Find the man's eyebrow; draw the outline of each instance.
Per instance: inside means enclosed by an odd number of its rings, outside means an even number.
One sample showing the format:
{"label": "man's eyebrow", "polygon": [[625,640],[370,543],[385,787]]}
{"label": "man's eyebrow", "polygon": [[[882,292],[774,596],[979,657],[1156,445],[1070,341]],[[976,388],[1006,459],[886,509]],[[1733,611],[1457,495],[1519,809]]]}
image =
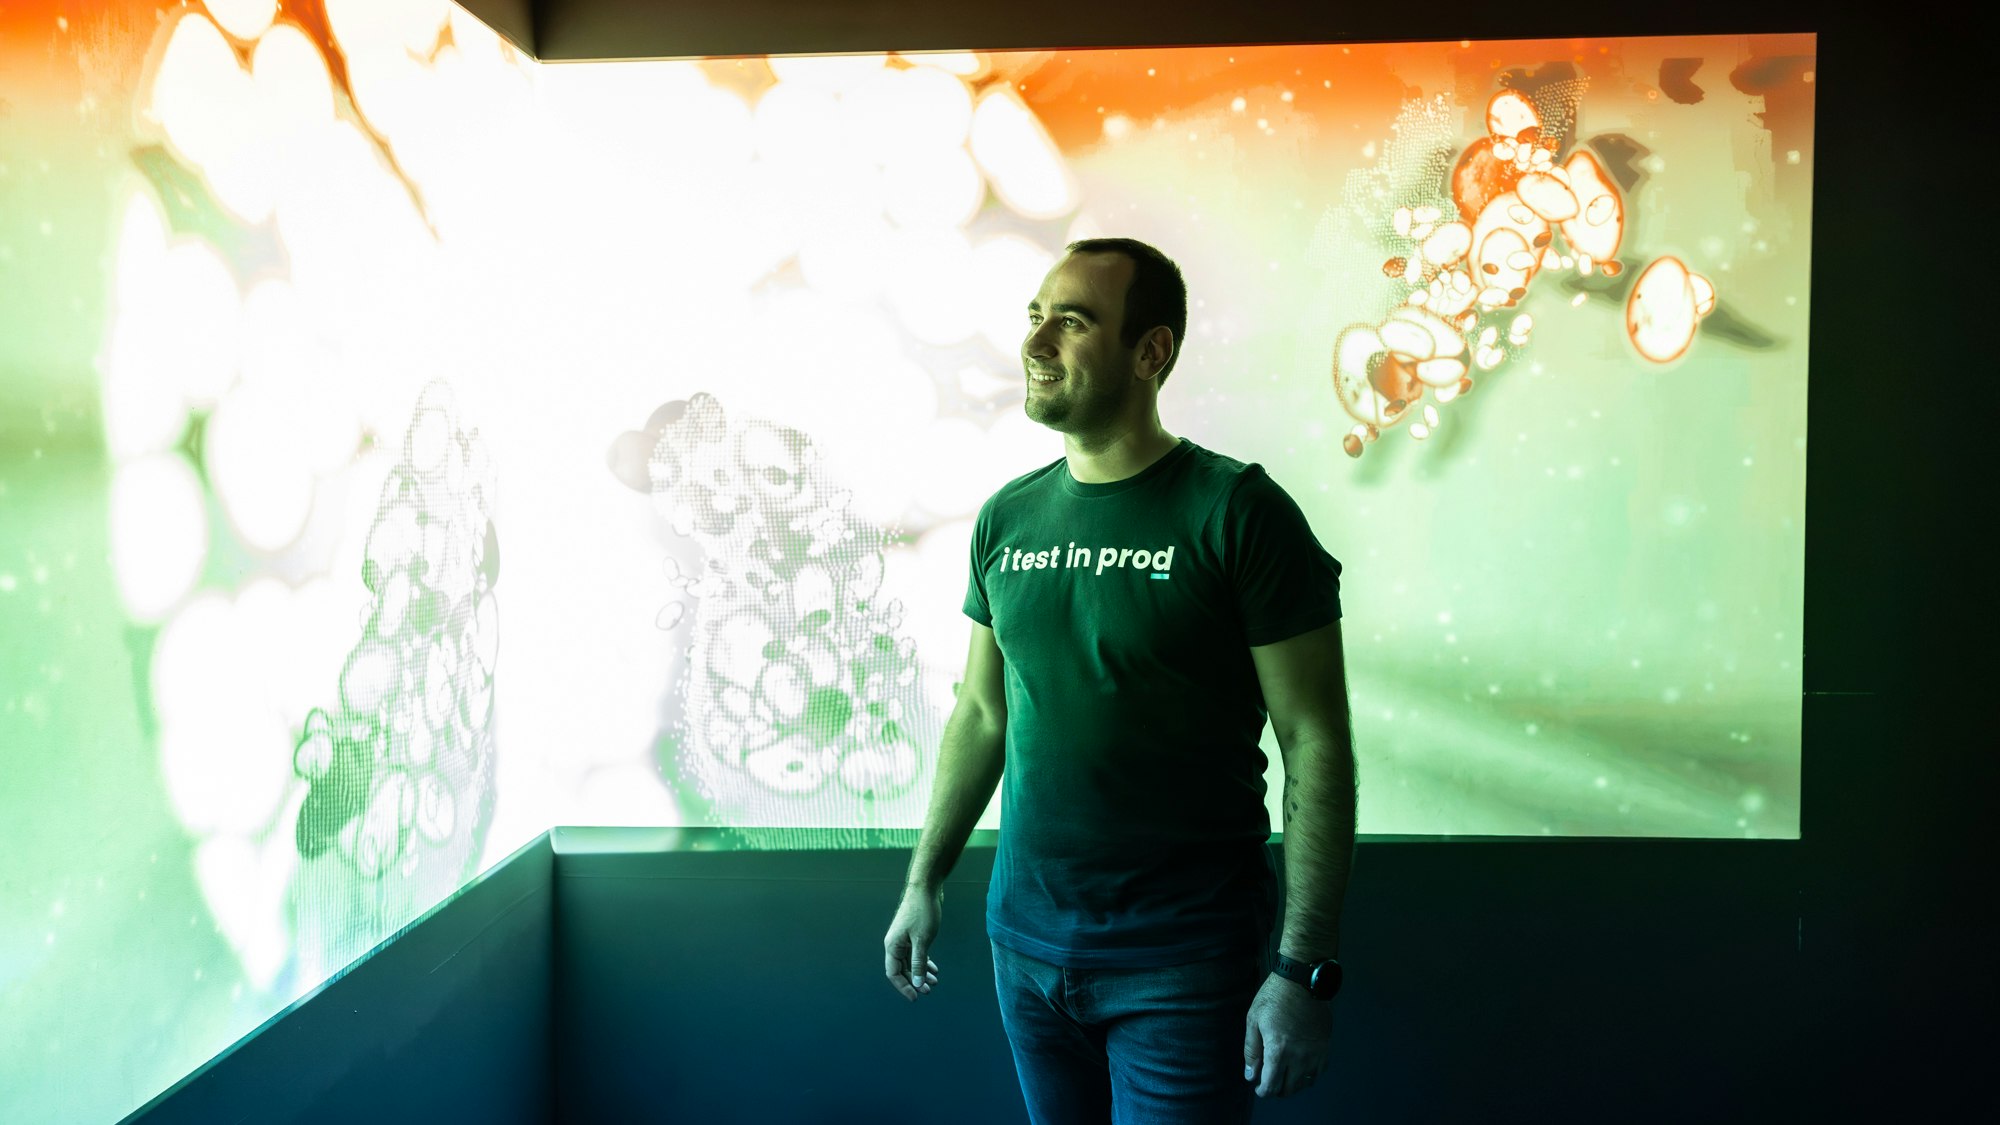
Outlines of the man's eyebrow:
{"label": "man's eyebrow", "polygon": [[[1066,314],[1076,314],[1093,321],[1101,320],[1094,311],[1085,306],[1067,303],[1057,303],[1052,306],[1054,312]],[[1040,308],[1038,300],[1031,300],[1027,306],[1027,310],[1031,312],[1038,312]]]}

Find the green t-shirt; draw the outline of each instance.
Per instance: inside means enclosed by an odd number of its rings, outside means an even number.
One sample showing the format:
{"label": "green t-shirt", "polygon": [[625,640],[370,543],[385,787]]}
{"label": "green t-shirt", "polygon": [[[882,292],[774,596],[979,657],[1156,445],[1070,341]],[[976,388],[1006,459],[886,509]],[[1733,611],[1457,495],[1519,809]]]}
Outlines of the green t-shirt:
{"label": "green t-shirt", "polygon": [[1270,834],[1260,737],[1268,716],[1249,649],[1320,628],[1339,617],[1339,563],[1321,547],[1296,503],[1262,470],[1183,440],[1135,477],[1111,483],[1080,483],[1061,460],[1007,483],[981,507],[973,536],[965,614],[993,630],[1005,663],[1006,755],[1000,839],[988,895],[988,933],[994,941],[1031,957],[1070,967],[1151,967],[1252,950],[1267,942],[1281,898],[1266,846]]}

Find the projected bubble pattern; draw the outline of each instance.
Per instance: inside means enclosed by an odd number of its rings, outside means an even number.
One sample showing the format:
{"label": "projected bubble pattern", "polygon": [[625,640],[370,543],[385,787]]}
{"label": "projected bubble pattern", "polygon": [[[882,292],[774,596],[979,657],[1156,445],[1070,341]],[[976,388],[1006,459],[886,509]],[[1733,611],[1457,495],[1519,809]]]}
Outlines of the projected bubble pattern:
{"label": "projected bubble pattern", "polygon": [[[1485,114],[1486,134],[1461,150],[1446,180],[1449,202],[1412,199],[1396,207],[1392,217],[1394,239],[1408,249],[1383,261],[1383,274],[1407,287],[1403,302],[1379,323],[1350,325],[1335,339],[1332,378],[1338,398],[1357,423],[1342,441],[1344,452],[1357,459],[1382,431],[1411,419],[1409,434],[1422,442],[1441,425],[1440,407],[1472,393],[1475,371],[1489,373],[1529,345],[1535,323],[1527,312],[1514,313],[1544,270],[1616,277],[1624,268],[1617,256],[1626,228],[1625,200],[1612,177],[1588,148],[1575,147],[1566,160],[1558,160],[1584,84],[1564,81],[1538,89],[1535,98],[1506,87],[1489,97]],[[1715,307],[1714,285],[1673,257],[1663,257],[1645,268],[1626,301],[1626,335],[1641,357],[1656,363],[1672,362],[1690,348],[1698,321]],[[1412,103],[1404,117],[1425,113],[1425,103]]]}
{"label": "projected bubble pattern", "polygon": [[[41,1060],[0,1082],[0,1120],[117,1119],[450,893],[496,797],[481,856],[493,861],[548,824],[748,824],[893,825],[920,823],[924,778],[871,803],[839,771],[895,700],[925,763],[949,695],[912,706],[900,636],[947,660],[961,652],[964,537],[993,484],[1055,455],[1052,436],[1020,415],[1019,307],[1068,238],[1132,233],[1174,252],[1195,286],[1182,397],[1201,442],[1293,474],[1316,524],[1395,523],[1364,550],[1390,581],[1355,619],[1357,720],[1385,777],[1364,799],[1364,823],[1391,832],[1794,837],[1798,834],[1798,602],[1812,152],[1811,37],[1592,44],[1426,44],[529,66],[446,0],[189,0],[137,21],[49,1],[12,6],[0,52],[21,147],[0,155],[0,254],[31,277],[0,340],[17,443],[0,456],[0,632],[21,637],[0,702],[14,820],[27,826],[8,921],[27,936],[0,1055]],[[516,691],[478,733],[427,714],[486,684],[483,671],[443,672],[466,630],[441,595],[443,628],[373,633],[392,594],[358,579],[424,384],[445,376],[510,486],[508,635]],[[589,456],[607,418],[712,386],[720,370],[740,440],[755,417],[812,433],[820,458],[784,470],[856,493],[817,533],[814,503],[761,515],[735,452],[734,519],[805,519],[797,566],[779,567],[727,529],[666,542]],[[1311,481],[1348,426],[1310,408],[1329,343],[1352,321],[1405,340],[1413,376],[1480,378],[1484,392],[1448,451],[1467,471]],[[489,745],[494,774],[427,806],[415,747],[382,730],[334,755],[349,715],[342,670],[382,645],[377,691],[408,695],[424,730],[466,761]],[[1462,214],[1450,179],[1486,105],[1490,69],[1527,96],[1557,149],[1466,187],[1479,209]],[[1552,250],[1515,306],[1480,307],[1472,236],[1497,189],[1550,227]],[[1621,190],[1575,215],[1532,172],[1572,171],[1570,60],[1595,66],[1587,145]],[[1479,321],[1427,357],[1391,307],[1438,309],[1404,277],[1414,257],[1425,293],[1450,263]],[[1656,56],[1742,63],[1701,103],[1647,104],[1647,65]],[[872,586],[841,530],[860,514],[898,534]],[[1616,251],[1578,250],[1563,226],[1629,203]],[[889,588],[910,606],[887,650],[861,618]],[[690,561],[685,605],[658,595],[659,550]],[[1437,426],[1455,405],[1428,382],[1405,427]],[[1371,188],[1314,219],[1329,172]],[[1399,178],[1357,171],[1386,139]],[[629,459],[646,496],[655,430]],[[1680,379],[1621,379],[1654,356]],[[1699,274],[1735,276],[1725,311]],[[1548,301],[1546,274],[1589,312]],[[1417,130],[1396,115],[1433,93]],[[410,590],[445,580],[409,562]],[[1475,370],[1483,348],[1507,382]]]}
{"label": "projected bubble pattern", "polygon": [[[882,587],[884,534],[846,512],[848,498],[817,467],[818,454],[806,434],[758,421],[731,424],[715,397],[699,394],[662,410],[668,421],[651,451],[648,466],[653,501],[677,534],[696,540],[709,562],[698,580],[675,574],[672,582],[697,598],[682,694],[686,701],[674,730],[684,782],[696,787],[716,822],[732,825],[879,825],[894,804],[899,824],[914,809],[921,763],[912,725],[922,725],[915,642],[896,635],[902,612],[900,602],[876,603]],[[658,620],[666,629],[682,628],[681,603],[673,603]]]}
{"label": "projected bubble pattern", "polygon": [[294,772],[310,786],[295,829],[299,854],[309,860],[333,850],[363,879],[376,879],[393,869],[405,877],[415,875],[428,851],[436,870],[423,879],[446,891],[468,873],[492,807],[493,687],[497,647],[498,544],[491,512],[495,483],[491,462],[475,431],[460,427],[448,386],[435,382],[424,390],[405,437],[401,459],[389,474],[368,540],[362,578],[374,597],[361,640],[348,657],[339,684],[340,702],[332,711],[313,709],[293,755]]}
{"label": "projected bubble pattern", "polygon": [[[318,708],[354,625],[338,576],[377,566],[406,528],[377,527],[368,541],[366,496],[385,469],[369,435],[403,429],[422,382],[437,372],[405,332],[426,308],[445,233],[467,231],[454,176],[478,178],[480,165],[450,148],[526,88],[514,51],[443,0],[231,0],[164,12],[138,96],[144,117],[132,158],[147,185],[129,198],[118,238],[116,316],[101,359],[106,445],[117,463],[111,515],[113,556],[126,613],[137,625],[159,624],[150,677],[163,773],[178,821],[196,838],[195,869],[203,899],[253,987],[295,995],[448,893],[476,863],[493,787],[485,714],[491,691],[491,597],[460,622],[482,563],[457,560],[485,515],[446,516],[464,466],[427,461],[438,436],[462,442],[441,386],[425,400],[388,485],[423,517],[421,562],[366,575],[371,599],[369,638],[347,658],[340,705]],[[481,82],[483,112],[440,98]],[[450,132],[422,128],[441,109],[452,117]]]}

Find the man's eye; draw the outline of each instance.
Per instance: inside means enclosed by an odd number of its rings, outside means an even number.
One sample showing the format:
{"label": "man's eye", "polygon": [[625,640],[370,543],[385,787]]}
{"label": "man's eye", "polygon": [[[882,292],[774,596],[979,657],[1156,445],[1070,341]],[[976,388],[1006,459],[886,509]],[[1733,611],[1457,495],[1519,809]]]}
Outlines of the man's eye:
{"label": "man's eye", "polygon": [[1065,323],[1073,327],[1078,326],[1080,322],[1074,317],[1064,317]]}

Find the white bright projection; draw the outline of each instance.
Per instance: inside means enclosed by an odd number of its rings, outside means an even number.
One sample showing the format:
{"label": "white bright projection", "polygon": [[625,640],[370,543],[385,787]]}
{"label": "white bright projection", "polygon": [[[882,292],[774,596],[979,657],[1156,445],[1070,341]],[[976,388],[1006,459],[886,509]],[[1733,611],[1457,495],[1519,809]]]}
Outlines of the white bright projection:
{"label": "white bright projection", "polygon": [[[998,485],[1060,455],[1060,439],[1024,418],[1018,350],[1026,302],[1069,238],[1124,233],[1165,247],[1191,282],[1190,326],[1161,410],[1171,430],[1272,471],[1344,563],[1364,832],[1796,836],[1809,126],[1721,79],[1746,61],[1741,40],[1612,41],[1627,83],[1548,75],[1569,45],[1509,44],[1030,54],[932,54],[535,67],[449,4],[327,0],[332,40],[321,43],[267,0],[171,11],[134,93],[134,148],[161,153],[120,187],[99,356],[113,614],[147,639],[132,648],[160,805],[187,836],[193,914],[216,925],[244,1005],[203,1025],[245,1029],[549,824],[915,827],[966,646],[961,604],[972,518]],[[1644,97],[1643,77],[1660,58],[1709,58],[1704,101]],[[0,596],[32,594],[46,563],[4,564]],[[1496,84],[1458,105],[1464,51]],[[1736,152],[1785,152],[1740,191]]]}

